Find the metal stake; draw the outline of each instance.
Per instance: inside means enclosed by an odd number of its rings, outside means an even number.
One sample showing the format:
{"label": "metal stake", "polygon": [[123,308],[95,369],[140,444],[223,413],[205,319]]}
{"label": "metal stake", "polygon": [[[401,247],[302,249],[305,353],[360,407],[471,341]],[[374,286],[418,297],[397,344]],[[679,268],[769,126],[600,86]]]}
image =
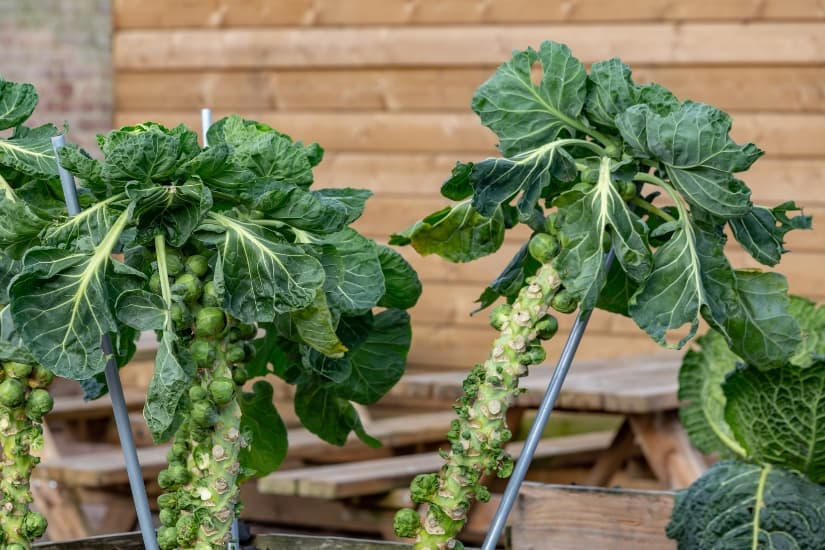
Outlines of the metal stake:
{"label": "metal stake", "polygon": [[[521,453],[512,473],[483,543],[481,550],[494,550],[504,528],[506,521],[518,495],[519,491],[556,402],[581,340],[590,318],[592,311],[579,314],[572,328],[561,354],[533,423],[527,436]],[[614,253],[612,249],[605,258],[604,265],[605,270],[609,270],[614,258]]]}
{"label": "metal stake", "polygon": [[[207,133],[212,124],[212,113],[210,108],[201,108],[201,126],[203,146],[208,146],[208,140]],[[239,534],[239,529],[238,518],[235,516],[231,528],[231,538],[227,545],[227,550],[236,550],[240,549]]]}
{"label": "metal stake", "polygon": [[[158,550],[157,542],[147,495],[132,433],[123,391],[116,361],[113,356],[113,348],[108,335],[102,335],[102,350],[110,356],[104,371],[107,384],[111,398],[113,413],[125,461],[128,477],[144,545],[147,550]],[[65,135],[59,135],[51,138],[66,205],[70,216],[75,216],[81,212],[73,176],[63,168],[59,160],[58,149],[66,144]]]}

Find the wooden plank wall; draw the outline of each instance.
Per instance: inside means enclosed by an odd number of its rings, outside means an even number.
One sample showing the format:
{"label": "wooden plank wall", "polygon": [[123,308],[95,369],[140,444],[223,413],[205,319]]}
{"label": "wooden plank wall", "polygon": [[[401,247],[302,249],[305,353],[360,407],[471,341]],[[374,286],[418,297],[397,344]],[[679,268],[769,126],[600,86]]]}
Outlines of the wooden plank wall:
{"label": "wooden plank wall", "polygon": [[[818,223],[825,224],[825,6],[818,0],[624,0],[208,0],[114,0],[115,122],[119,126],[151,119],[173,124],[183,121],[197,128],[199,107],[211,106],[218,116],[232,112],[265,121],[305,141],[319,140],[328,153],[317,174],[319,185],[369,187],[376,193],[359,228],[379,240],[443,205],[437,189],[456,160],[475,160],[496,152],[494,135],[481,126],[468,106],[474,89],[513,51],[549,39],[564,42],[586,63],[617,56],[633,65],[637,81],[658,81],[682,96],[714,104],[734,114],[734,137],[755,142],[768,152],[746,176],[756,201],[770,205],[795,197]],[[492,337],[485,315],[469,318],[473,300],[513,253],[524,233],[510,237],[499,255],[470,264],[455,265],[405,252],[420,272],[426,291],[414,313],[414,346],[410,360],[416,368],[462,368],[483,359]],[[790,237],[791,252],[781,264],[794,292],[825,300],[825,228]],[[596,314],[580,351],[583,357],[608,357],[657,349],[629,320]],[[738,266],[756,266],[741,250],[732,253]],[[563,339],[556,338],[547,351],[558,352]]]}

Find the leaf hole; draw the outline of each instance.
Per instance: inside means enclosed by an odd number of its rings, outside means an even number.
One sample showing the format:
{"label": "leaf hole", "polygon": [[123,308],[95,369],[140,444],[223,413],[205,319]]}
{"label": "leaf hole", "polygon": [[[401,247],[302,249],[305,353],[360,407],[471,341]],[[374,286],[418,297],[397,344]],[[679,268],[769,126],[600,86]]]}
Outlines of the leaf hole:
{"label": "leaf hole", "polygon": [[537,60],[531,66],[531,81],[535,87],[539,87],[541,84],[544,75],[544,71],[541,62]]}

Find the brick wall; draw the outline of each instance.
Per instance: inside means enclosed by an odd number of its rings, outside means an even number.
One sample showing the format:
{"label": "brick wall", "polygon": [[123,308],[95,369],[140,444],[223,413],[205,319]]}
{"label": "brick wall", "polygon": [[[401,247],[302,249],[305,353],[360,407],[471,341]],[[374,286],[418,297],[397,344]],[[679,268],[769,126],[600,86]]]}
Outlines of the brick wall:
{"label": "brick wall", "polygon": [[33,119],[34,123],[52,122],[58,125],[68,122],[70,127],[69,139],[95,151],[95,134],[110,130],[112,123],[111,18],[110,0],[0,0],[0,72],[7,80],[32,82],[40,94],[40,103]]}

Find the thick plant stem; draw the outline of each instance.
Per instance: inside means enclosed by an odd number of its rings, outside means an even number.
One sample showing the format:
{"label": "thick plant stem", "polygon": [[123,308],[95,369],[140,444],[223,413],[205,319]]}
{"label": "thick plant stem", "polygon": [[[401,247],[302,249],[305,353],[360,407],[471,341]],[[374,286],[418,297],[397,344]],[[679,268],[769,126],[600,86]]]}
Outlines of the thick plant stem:
{"label": "thick plant stem", "polygon": [[[415,548],[419,550],[437,550],[463,548],[456,538],[464,525],[473,499],[484,500],[489,499],[489,492],[481,483],[482,475],[494,472],[500,477],[509,477],[514,463],[502,446],[512,436],[505,423],[505,412],[519,393],[518,380],[527,373],[527,365],[540,362],[544,354],[536,353],[540,339],[550,337],[555,329],[555,321],[546,313],[552,298],[560,286],[559,274],[547,263],[527,282],[512,305],[494,311],[493,315],[503,317],[492,322],[502,331],[494,343],[490,356],[483,365],[477,365],[464,383],[465,394],[455,408],[459,417],[453,424],[448,437],[452,447],[445,457],[446,462],[439,473],[419,476],[412,482],[411,495],[415,502],[428,504],[422,518],[411,509],[402,510],[396,515],[395,526],[397,535],[415,539]],[[548,332],[547,327],[552,319],[553,329]]]}

